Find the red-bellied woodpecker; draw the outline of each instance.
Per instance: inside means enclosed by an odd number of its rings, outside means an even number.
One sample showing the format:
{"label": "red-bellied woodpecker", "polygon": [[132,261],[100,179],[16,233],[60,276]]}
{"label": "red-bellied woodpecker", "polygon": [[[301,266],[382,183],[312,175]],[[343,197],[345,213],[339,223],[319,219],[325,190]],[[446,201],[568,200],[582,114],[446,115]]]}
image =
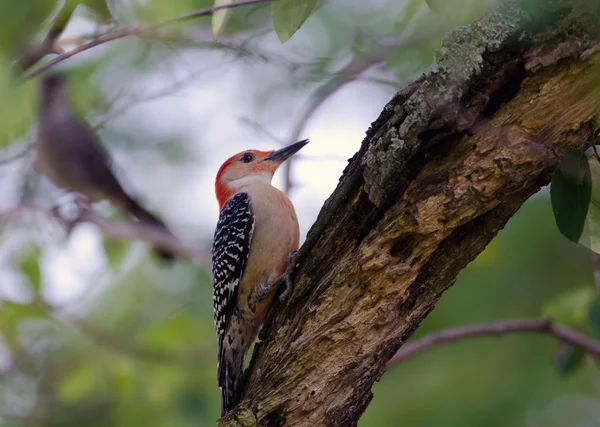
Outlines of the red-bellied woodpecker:
{"label": "red-bellied woodpecker", "polygon": [[[111,170],[109,157],[95,135],[85,122],[74,114],[69,104],[67,79],[59,74],[51,74],[42,78],[40,88],[40,109],[36,143],[37,153],[34,166],[38,172],[45,175],[59,187],[84,195],[92,202],[107,199],[140,221],[150,225],[166,233],[171,234],[163,222],[143,207],[125,191]],[[175,256],[165,249],[156,248],[157,253],[165,260],[172,260]]]}
{"label": "red-bellied woodpecker", "polygon": [[279,165],[307,144],[309,140],[304,140],[279,150],[270,152],[254,150],[248,150],[237,154],[226,160],[217,173],[215,188],[221,212],[214,236],[212,258],[214,318],[218,342],[218,384],[221,389],[221,417],[235,406],[243,371],[244,359],[266,316],[281,283],[285,283],[286,289],[282,297],[288,296],[291,289],[289,255],[299,248],[299,226],[294,207],[284,193],[272,186],[271,180]]}

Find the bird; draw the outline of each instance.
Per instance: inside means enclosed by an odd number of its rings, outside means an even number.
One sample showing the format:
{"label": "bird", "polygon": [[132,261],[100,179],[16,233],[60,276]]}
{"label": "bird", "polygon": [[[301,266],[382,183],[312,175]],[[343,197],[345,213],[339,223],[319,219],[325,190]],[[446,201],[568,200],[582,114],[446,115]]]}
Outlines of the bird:
{"label": "bird", "polygon": [[[146,209],[125,191],[111,169],[111,160],[95,134],[85,121],[77,116],[70,107],[67,77],[59,73],[50,73],[41,78],[39,93],[39,114],[35,147],[37,151],[34,162],[34,169],[51,180],[55,185],[68,191],[81,194],[92,202],[107,200],[127,212],[130,216],[163,232],[173,236],[165,224],[157,217]],[[158,247],[154,249],[162,260],[173,261],[176,255],[164,248]]]}
{"label": "bird", "polygon": [[299,246],[299,225],[294,206],[284,193],[272,185],[273,175],[282,163],[310,142],[306,139],[275,151],[247,150],[236,154],[227,159],[218,170],[215,182],[215,191],[220,210],[220,214],[214,235],[212,252],[213,300],[214,321],[217,335],[218,353],[217,381],[221,391],[221,416],[225,416],[235,405],[242,380],[244,359],[258,332],[273,302],[280,285],[285,284],[286,289],[279,298],[284,301],[289,295],[292,286],[290,276],[294,266],[292,260]]}

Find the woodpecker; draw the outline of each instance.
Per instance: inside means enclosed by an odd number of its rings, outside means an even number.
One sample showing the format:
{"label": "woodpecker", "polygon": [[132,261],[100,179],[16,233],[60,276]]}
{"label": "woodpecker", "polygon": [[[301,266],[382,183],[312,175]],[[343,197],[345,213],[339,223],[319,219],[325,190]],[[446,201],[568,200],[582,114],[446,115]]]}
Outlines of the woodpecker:
{"label": "woodpecker", "polygon": [[299,226],[294,207],[286,195],[271,184],[274,173],[283,162],[307,144],[307,139],[276,151],[249,150],[238,153],[225,161],[217,173],[215,187],[220,213],[213,240],[212,259],[214,319],[218,344],[218,385],[221,389],[221,416],[225,415],[235,406],[243,371],[243,363],[247,352],[254,341],[281,284],[285,284],[286,289],[280,297],[283,301],[291,289],[290,273],[294,266],[290,263],[290,259],[299,246]]}
{"label": "woodpecker", "polygon": [[[67,80],[61,74],[51,74],[42,78],[40,86],[40,108],[36,144],[37,152],[34,165],[37,172],[45,175],[58,186],[70,191],[82,194],[92,202],[107,199],[137,219],[171,234],[163,222],[144,208],[125,191],[111,170],[108,154],[103,148],[92,131],[83,120],[79,119],[72,111],[69,105]],[[172,260],[175,256],[162,248],[156,248],[158,255],[165,260]]]}

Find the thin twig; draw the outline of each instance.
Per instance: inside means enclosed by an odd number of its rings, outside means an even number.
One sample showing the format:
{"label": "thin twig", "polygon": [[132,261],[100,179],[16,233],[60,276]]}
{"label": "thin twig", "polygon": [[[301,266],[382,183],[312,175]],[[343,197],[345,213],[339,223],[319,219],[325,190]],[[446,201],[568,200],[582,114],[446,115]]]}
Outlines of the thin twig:
{"label": "thin twig", "polygon": [[64,218],[58,212],[46,209],[38,205],[22,204],[0,214],[0,221],[5,221],[13,218],[17,218],[28,212],[42,214],[48,217],[56,219],[62,224],[68,227],[72,227],[80,223],[90,223],[96,225],[108,240],[117,241],[142,241],[168,250],[184,258],[192,260],[207,269],[211,269],[211,256],[209,251],[183,244],[178,238],[164,232],[160,229],[144,223],[118,222],[106,220],[90,210],[83,213],[73,220]]}
{"label": "thin twig", "polygon": [[[147,94],[143,96],[135,96],[120,106],[112,109],[104,115],[93,125],[93,129],[97,130],[102,128],[110,121],[117,117],[120,117],[130,109],[145,103],[147,103],[158,100],[165,97],[171,96],[187,87],[203,71],[196,71],[190,73],[186,76],[152,93]],[[114,97],[113,105],[118,99],[122,98],[123,93],[118,94],[120,95]]]}
{"label": "thin twig", "polygon": [[599,298],[600,296],[600,254],[597,253],[593,251],[590,251],[591,256],[595,283],[596,284],[596,288]]}
{"label": "thin twig", "polygon": [[574,330],[556,324],[550,319],[512,319],[498,321],[486,324],[473,325],[448,329],[428,335],[404,346],[390,359],[387,365],[388,369],[397,363],[403,361],[437,345],[449,343],[464,339],[485,336],[497,336],[509,333],[539,333],[552,335],[563,342],[576,346],[600,359],[600,342],[590,338]]}
{"label": "thin twig", "polygon": [[246,117],[240,117],[239,119],[241,123],[249,127],[254,130],[258,134],[263,135],[267,137],[277,144],[283,146],[283,140],[275,135],[271,132],[264,126],[258,122],[250,118]]}
{"label": "thin twig", "polygon": [[283,55],[277,54],[271,51],[263,50],[263,48],[258,46],[260,42],[253,43],[257,35],[251,37],[231,36],[220,36],[218,41],[213,40],[210,31],[204,31],[200,29],[192,32],[184,32],[176,35],[160,34],[146,36],[147,39],[159,41],[175,43],[194,49],[207,47],[229,51],[234,53],[237,58],[253,58],[260,61],[271,64],[275,64],[287,69],[291,73],[295,73],[301,66],[309,66],[311,62],[297,62],[287,58]]}
{"label": "thin twig", "polygon": [[138,36],[155,31],[167,25],[175,23],[182,22],[204,16],[212,15],[215,11],[234,8],[242,6],[260,4],[269,2],[272,0],[245,0],[239,2],[201,9],[181,15],[177,17],[167,19],[150,24],[145,24],[130,28],[126,28],[103,34],[91,41],[59,55],[36,69],[22,76],[21,81],[26,81],[31,78],[40,74],[59,63],[77,54],[108,42],[123,38],[130,36]]}

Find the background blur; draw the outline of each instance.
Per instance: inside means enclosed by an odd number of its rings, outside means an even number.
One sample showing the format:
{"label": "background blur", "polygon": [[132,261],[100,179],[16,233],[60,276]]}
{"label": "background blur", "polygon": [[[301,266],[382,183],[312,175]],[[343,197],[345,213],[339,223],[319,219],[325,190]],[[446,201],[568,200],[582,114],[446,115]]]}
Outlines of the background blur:
{"label": "background blur", "polygon": [[[231,155],[246,148],[271,149],[287,144],[295,126],[312,142],[295,158],[288,180],[284,171],[276,176],[276,185],[287,190],[298,212],[304,237],[370,125],[397,90],[427,70],[445,32],[480,15],[494,1],[332,0],[320,3],[317,10],[285,45],[274,34],[268,5],[235,9],[217,43],[212,43],[209,17],[172,25],[151,37],[127,38],[84,52],[56,67],[70,72],[72,103],[96,129],[118,166],[117,175],[186,242],[208,251],[219,211],[213,193],[213,179],[220,164]],[[216,341],[213,327],[210,276],[204,268],[184,260],[169,268],[157,264],[144,243],[107,242],[93,225],[77,225],[70,234],[47,214],[22,212],[2,216],[0,243],[0,426],[213,426],[219,412],[219,393],[216,383]],[[447,426],[600,426],[600,371],[591,360],[559,347],[549,336],[512,335],[500,338],[485,338],[439,347],[393,367],[373,389],[375,397],[359,425],[428,427]],[[556,228],[546,189],[530,199],[480,257],[466,269],[417,332],[417,337],[442,328],[503,318],[553,316],[572,327],[587,331],[588,308],[596,299],[589,253],[564,239]],[[49,0],[27,1],[0,0],[0,210],[5,213],[24,203],[51,208],[63,194],[31,170],[32,153],[25,148],[32,140],[36,116],[36,80],[17,85],[10,69],[25,39],[43,35],[54,6]],[[102,33],[111,20],[124,27],[156,21],[212,4],[203,0],[85,0],[61,37],[67,50],[82,41],[82,37]],[[326,98],[320,97],[349,65],[359,63],[369,68]],[[314,100],[322,101],[310,119],[297,124]],[[380,59],[372,56],[381,44],[397,46]],[[97,206],[106,215],[114,215],[109,205]]]}

